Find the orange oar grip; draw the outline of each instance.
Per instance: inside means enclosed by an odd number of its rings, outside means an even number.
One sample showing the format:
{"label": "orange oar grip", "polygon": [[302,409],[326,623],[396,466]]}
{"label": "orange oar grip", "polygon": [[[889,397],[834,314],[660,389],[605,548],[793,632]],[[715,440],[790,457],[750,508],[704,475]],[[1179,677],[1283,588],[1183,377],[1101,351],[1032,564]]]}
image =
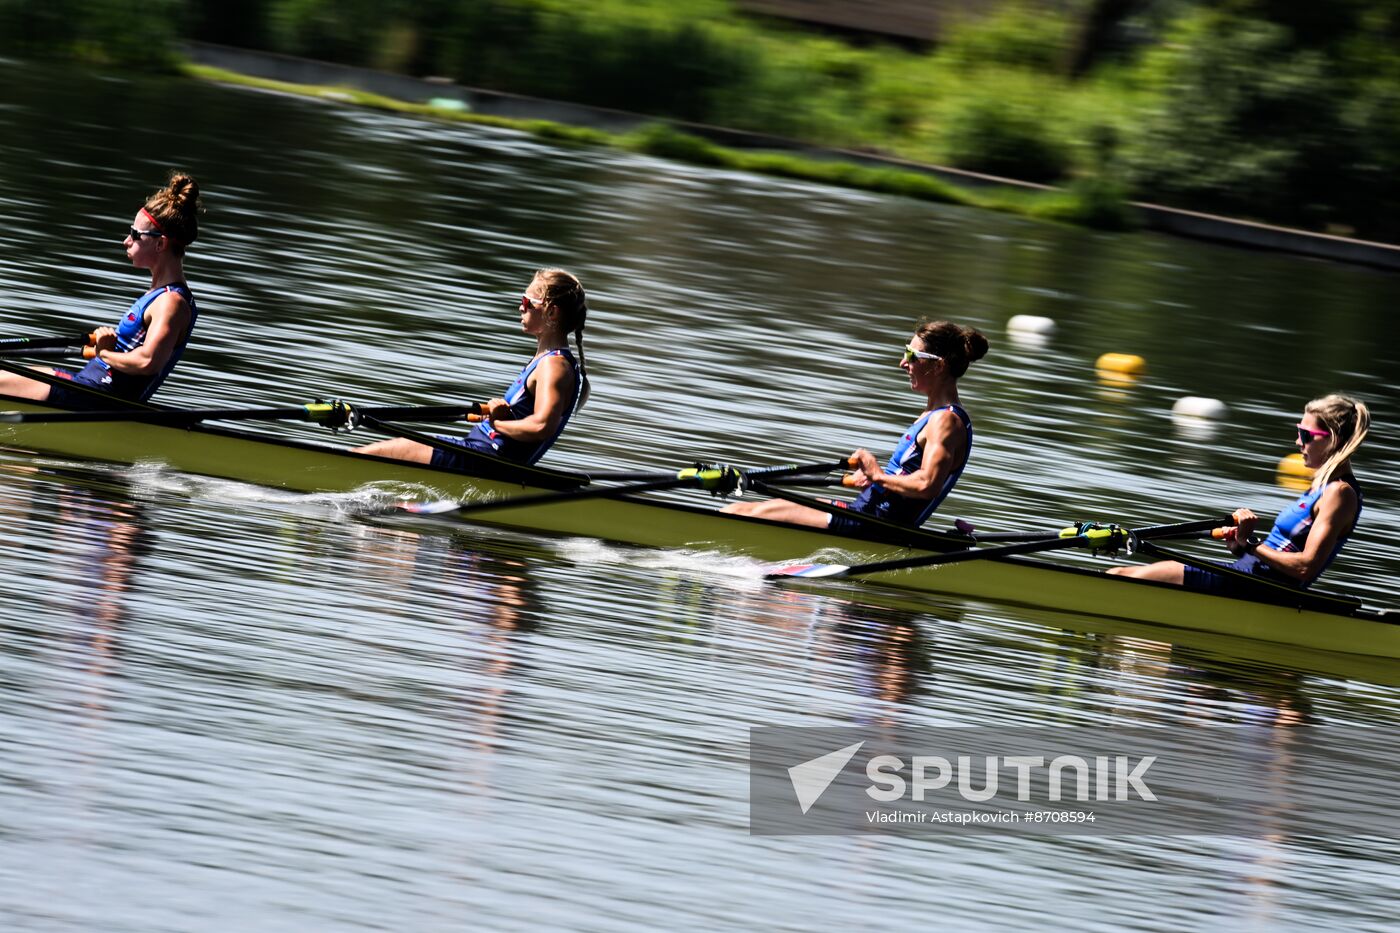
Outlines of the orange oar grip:
{"label": "orange oar grip", "polygon": [[472,413],[474,414],[468,414],[467,420],[474,423],[483,421],[486,416],[482,414]]}
{"label": "orange oar grip", "polygon": [[96,339],[96,331],[92,331],[87,336],[87,344],[90,345],[95,344]]}
{"label": "orange oar grip", "polygon": [[82,348],[82,355],[84,359],[92,360],[96,355],[96,348],[90,344]]}
{"label": "orange oar grip", "polygon": [[847,487],[855,487],[856,484],[854,474],[849,473],[842,476],[841,485]]}
{"label": "orange oar grip", "polygon": [[1210,534],[1213,539],[1220,540],[1224,539],[1227,535],[1232,534],[1235,530],[1235,526],[1229,527],[1219,527],[1211,530]]}

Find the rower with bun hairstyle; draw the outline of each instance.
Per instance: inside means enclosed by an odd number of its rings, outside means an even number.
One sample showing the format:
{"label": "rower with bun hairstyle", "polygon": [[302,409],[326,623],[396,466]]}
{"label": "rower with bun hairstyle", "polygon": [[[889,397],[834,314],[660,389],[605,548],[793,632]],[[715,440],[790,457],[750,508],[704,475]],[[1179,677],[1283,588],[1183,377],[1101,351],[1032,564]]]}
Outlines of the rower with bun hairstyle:
{"label": "rower with bun hairstyle", "polygon": [[1351,458],[1368,435],[1371,419],[1367,405],[1346,395],[1334,393],[1308,402],[1297,426],[1296,442],[1306,466],[1315,471],[1307,492],[1279,513],[1268,536],[1261,542],[1253,536],[1259,517],[1247,508],[1238,509],[1233,516],[1238,525],[1225,530],[1224,542],[1237,559],[1219,571],[1163,560],[1149,565],[1113,568],[1109,573],[1179,585],[1195,590],[1248,596],[1253,592],[1248,576],[1305,589],[1332,563],[1356,527],[1363,505],[1362,489],[1351,468]]}
{"label": "rower with bun hairstyle", "polygon": [[90,361],[82,370],[48,369],[54,376],[75,384],[75,388],[41,382],[13,373],[0,373],[0,394],[47,402],[70,408],[105,408],[103,395],[126,402],[144,402],[154,394],[179,361],[197,319],[197,309],[183,269],[184,254],[198,236],[198,215],[202,210],[198,183],[187,174],[172,173],[165,185],[154,193],[136,214],[122,242],[131,265],[151,272],[150,289],[135,301],[115,327],[101,327],[93,332],[94,341],[83,353]]}
{"label": "rower with bun hairstyle", "polygon": [[[989,348],[986,338],[975,329],[944,321],[922,322],[901,356],[899,366],[907,373],[911,390],[926,397],[926,407],[905,433],[883,470],[872,453],[862,447],[852,454],[856,469],[849,481],[863,492],[850,504],[835,501],[831,505],[908,527],[918,527],[934,512],[958,481],[968,460],[973,440],[972,421],[959,400],[957,383],[972,363],[982,358]],[[724,511],[770,520],[849,533],[861,530],[862,520],[779,499],[730,505]]]}
{"label": "rower with bun hairstyle", "polygon": [[[563,432],[574,412],[585,404],[590,394],[582,339],[588,312],[584,290],[577,277],[562,269],[546,268],[536,272],[519,303],[521,331],[538,339],[534,355],[502,397],[485,402],[485,413],[467,437],[438,436],[440,441],[521,464],[532,464],[538,461]],[[468,470],[468,456],[407,438],[396,438],[356,448],[354,452],[429,464],[443,469]],[[575,341],[577,360],[567,344],[570,334]]]}

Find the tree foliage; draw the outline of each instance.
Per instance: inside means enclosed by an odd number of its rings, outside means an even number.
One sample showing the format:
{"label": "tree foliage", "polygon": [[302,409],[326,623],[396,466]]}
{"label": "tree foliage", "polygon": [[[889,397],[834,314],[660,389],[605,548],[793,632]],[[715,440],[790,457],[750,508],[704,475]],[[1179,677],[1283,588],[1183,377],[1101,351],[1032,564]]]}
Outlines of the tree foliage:
{"label": "tree foliage", "polygon": [[30,56],[50,55],[127,68],[168,69],[179,38],[188,37],[452,80],[460,83],[796,137],[819,144],[864,148],[1090,191],[1102,208],[1120,193],[1132,198],[1319,228],[1351,229],[1370,238],[1400,238],[1400,0],[1088,0],[1056,7],[1014,0],[954,29],[939,48],[915,50],[812,34],[739,15],[727,0],[352,0],[0,0],[0,52]]}

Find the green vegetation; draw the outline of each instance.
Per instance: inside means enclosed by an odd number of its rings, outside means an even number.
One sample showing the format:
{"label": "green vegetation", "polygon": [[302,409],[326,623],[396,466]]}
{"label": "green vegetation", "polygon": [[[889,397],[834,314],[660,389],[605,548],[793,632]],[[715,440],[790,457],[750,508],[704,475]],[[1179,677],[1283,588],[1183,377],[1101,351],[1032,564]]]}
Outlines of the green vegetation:
{"label": "green vegetation", "polygon": [[[460,83],[793,137],[813,144],[864,150],[1058,186],[1059,194],[1014,197],[962,190],[922,174],[723,149],[653,128],[619,142],[677,158],[1015,210],[1078,223],[1122,225],[1129,198],[1390,240],[1400,238],[1400,0],[1083,0],[1052,6],[1009,0],[925,50],[836,38],[737,13],[727,0],[313,0],[0,0],[0,52],[62,56],[109,66],[172,69],[175,39],[189,37],[453,80]],[[602,135],[554,126],[531,130],[572,142],[603,142]]]}

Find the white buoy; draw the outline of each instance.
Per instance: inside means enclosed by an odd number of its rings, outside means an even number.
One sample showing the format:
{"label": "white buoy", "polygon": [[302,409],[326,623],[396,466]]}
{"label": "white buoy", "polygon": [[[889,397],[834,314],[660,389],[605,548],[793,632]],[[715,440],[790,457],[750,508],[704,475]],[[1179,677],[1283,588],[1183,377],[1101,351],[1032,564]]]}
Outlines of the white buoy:
{"label": "white buoy", "polygon": [[1221,400],[1212,398],[1189,396],[1178,399],[1172,406],[1172,417],[1186,417],[1210,420],[1223,420],[1228,414],[1228,407]]}
{"label": "white buoy", "polygon": [[1014,334],[1021,334],[1047,336],[1055,332],[1057,325],[1053,319],[1042,316],[1019,314],[1011,317],[1007,323],[1007,332]]}

